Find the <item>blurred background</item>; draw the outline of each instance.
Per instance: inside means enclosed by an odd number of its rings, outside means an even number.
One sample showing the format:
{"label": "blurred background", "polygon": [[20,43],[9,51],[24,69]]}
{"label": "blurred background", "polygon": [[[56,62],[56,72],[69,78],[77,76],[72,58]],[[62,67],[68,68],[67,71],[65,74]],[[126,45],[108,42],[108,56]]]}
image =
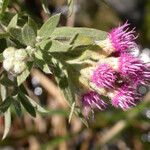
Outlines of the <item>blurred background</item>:
{"label": "blurred background", "polygon": [[[74,115],[70,124],[68,122],[69,108],[64,98],[61,94],[54,80],[53,76],[48,76],[39,70],[33,70],[27,83],[29,95],[48,109],[49,109],[49,113],[45,115],[37,115],[37,119],[32,119],[29,114],[25,114],[20,119],[13,113],[12,127],[10,133],[6,139],[2,141],[0,139],[0,150],[101,150],[150,150],[150,98],[149,87],[143,87],[142,90],[145,95],[144,100],[137,107],[125,112],[118,109],[110,108],[102,112],[96,111],[94,120],[89,120],[89,129]],[[137,32],[139,37],[137,42],[141,50],[134,54],[140,57],[148,64],[150,61],[150,0],[74,0],[73,12],[68,17],[68,6],[66,0],[47,0],[49,10],[51,15],[62,12],[60,26],[89,27],[107,31],[127,21],[131,24],[132,27],[136,27]],[[17,12],[24,11],[31,15],[39,24],[39,25],[49,17],[44,12],[41,5],[40,0],[12,0],[10,6],[11,11],[15,13]],[[3,123],[3,119],[0,117],[0,132],[1,138],[4,130]]]}

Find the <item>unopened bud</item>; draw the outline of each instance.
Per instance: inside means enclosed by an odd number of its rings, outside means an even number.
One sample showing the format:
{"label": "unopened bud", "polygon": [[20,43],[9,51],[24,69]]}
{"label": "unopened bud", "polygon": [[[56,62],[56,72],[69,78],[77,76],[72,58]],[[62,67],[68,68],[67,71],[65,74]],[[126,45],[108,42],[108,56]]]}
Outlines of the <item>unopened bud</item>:
{"label": "unopened bud", "polygon": [[25,62],[16,61],[14,64],[14,71],[13,69],[14,73],[19,74],[23,72],[25,70],[26,66]]}
{"label": "unopened bud", "polygon": [[4,60],[3,63],[3,68],[7,71],[11,71],[9,70],[13,69],[13,65],[14,59],[6,59],[8,60]]}
{"label": "unopened bud", "polygon": [[15,52],[15,48],[11,47],[10,47],[6,49],[5,49],[3,53],[3,57],[6,59],[10,59],[14,57]]}
{"label": "unopened bud", "polygon": [[95,44],[96,44],[102,48],[106,53],[108,55],[109,55],[113,52],[115,51],[109,38],[104,39],[106,40],[96,41],[95,40]]}
{"label": "unopened bud", "polygon": [[15,53],[15,58],[17,61],[21,61],[26,59],[27,57],[27,53],[25,49],[18,49],[20,50],[16,50]]}

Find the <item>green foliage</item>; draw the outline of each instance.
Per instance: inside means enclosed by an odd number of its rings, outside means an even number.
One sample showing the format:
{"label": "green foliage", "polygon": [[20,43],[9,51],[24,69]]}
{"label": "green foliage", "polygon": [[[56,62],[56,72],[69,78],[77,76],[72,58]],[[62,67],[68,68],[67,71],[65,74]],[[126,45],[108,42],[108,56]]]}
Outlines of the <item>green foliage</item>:
{"label": "green foliage", "polygon": [[10,28],[15,28],[17,25],[18,18],[18,14],[16,14],[11,20],[8,25],[7,28],[8,31]]}
{"label": "green foliage", "polygon": [[[22,14],[13,14],[6,11],[8,4],[7,0],[3,2],[1,11],[0,24],[0,40],[2,41],[1,45],[3,46],[2,50],[3,50],[9,47],[15,47],[15,51],[19,49],[27,53],[22,53],[22,55],[28,55],[26,56],[17,56],[15,55],[20,63],[25,63],[26,65],[25,69],[17,74],[12,68],[8,71],[3,70],[0,78],[0,82],[2,86],[1,91],[1,96],[3,100],[0,105],[0,113],[4,115],[5,125],[5,129],[3,137],[4,139],[8,133],[11,123],[11,114],[10,107],[12,106],[18,117],[22,116],[22,108],[24,108],[31,116],[36,117],[36,112],[43,113],[51,113],[45,109],[28,96],[27,92],[23,85],[28,78],[33,67],[39,68],[42,71],[47,74],[53,74],[55,78],[57,83],[65,97],[71,109],[69,117],[69,123],[74,113],[79,116],[83,123],[88,126],[86,119],[83,117],[82,112],[77,102],[78,101],[77,96],[80,85],[79,84],[80,69],[78,69],[73,65],[68,63],[70,60],[75,62],[77,57],[79,60],[86,59],[92,59],[92,51],[99,50],[99,48],[95,44],[95,40],[104,40],[108,34],[106,32],[94,29],[86,28],[61,27],[57,27],[60,18],[60,14],[57,14],[49,18],[39,29],[37,23],[30,17],[26,15]],[[69,10],[71,15],[73,7],[73,0],[68,0]],[[49,13],[45,1],[42,0],[42,5],[48,15]],[[13,75],[14,79],[10,80],[8,77],[9,73]],[[0,61],[3,62],[3,52],[0,55]],[[7,94],[6,94],[9,89],[7,89],[11,87],[11,91]],[[18,70],[20,64],[17,64]],[[14,66],[16,65],[14,61]]]}
{"label": "green foliage", "polygon": [[37,65],[43,72],[48,73],[52,73],[48,65],[45,60],[41,51],[39,50],[38,49],[35,53],[35,62]]}
{"label": "green foliage", "polygon": [[1,15],[4,13],[7,8],[8,4],[9,4],[9,0],[3,0],[1,5],[0,8],[1,6],[0,11]]}
{"label": "green foliage", "polygon": [[18,99],[26,110],[31,116],[36,117],[36,112],[34,107],[30,102],[26,96],[24,94],[24,92],[23,94],[20,90],[17,97]]}
{"label": "green foliage", "polygon": [[18,117],[21,117],[22,115],[22,111],[21,104],[19,100],[15,100],[15,98],[12,102],[12,104]]}
{"label": "green foliage", "polygon": [[36,39],[36,33],[34,29],[31,25],[27,24],[25,24],[22,30],[22,37],[25,44],[29,46],[34,46]]}
{"label": "green foliage", "polygon": [[57,15],[50,17],[42,26],[38,32],[38,36],[42,38],[47,38],[51,36],[49,35],[51,35],[58,24],[60,18],[60,14],[57,14]]}

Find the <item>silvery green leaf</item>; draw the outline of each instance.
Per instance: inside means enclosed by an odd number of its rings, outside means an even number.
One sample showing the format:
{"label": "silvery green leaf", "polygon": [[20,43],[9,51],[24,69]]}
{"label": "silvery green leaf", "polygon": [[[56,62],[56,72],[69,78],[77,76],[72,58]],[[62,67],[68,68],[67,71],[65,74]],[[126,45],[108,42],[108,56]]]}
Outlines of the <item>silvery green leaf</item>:
{"label": "silvery green leaf", "polygon": [[56,14],[58,15],[55,15],[49,18],[42,26],[38,33],[38,36],[42,38],[46,38],[50,37],[50,36],[53,32],[58,24],[60,18],[60,14]]}
{"label": "silvery green leaf", "polygon": [[48,65],[44,59],[42,52],[39,50],[35,52],[35,62],[37,65],[43,72],[48,73],[52,73]]}
{"label": "silvery green leaf", "polygon": [[36,41],[36,35],[35,31],[32,26],[28,25],[30,24],[25,24],[22,30],[22,36],[24,43],[28,46],[34,46],[34,45]]}
{"label": "silvery green leaf", "polygon": [[59,40],[63,40],[70,41],[71,38],[78,34],[79,34],[85,37],[88,37],[94,40],[94,41],[99,40],[103,40],[107,38],[107,32],[95,29],[80,27],[57,27],[51,35],[51,37],[54,39],[55,38]]}
{"label": "silvery green leaf", "polygon": [[42,47],[44,51],[47,51],[51,53],[64,52],[66,52],[71,49],[72,46],[68,44],[63,43],[56,40],[53,40],[49,41],[45,41],[45,44],[43,40],[43,43],[41,45],[41,49]]}
{"label": "silvery green leaf", "polygon": [[73,105],[72,104],[75,100],[75,96],[74,87],[72,83],[70,78],[68,77],[68,73],[65,67],[60,61],[55,59],[54,57],[52,60],[52,61],[54,65],[54,69],[53,67],[54,70],[55,78],[59,86],[63,92],[65,97],[66,97],[67,102],[68,100],[69,105]]}
{"label": "silvery green leaf", "polygon": [[18,18],[18,14],[16,14],[11,20],[8,25],[7,28],[8,31],[10,28],[15,28],[17,25]]}
{"label": "silvery green leaf", "polygon": [[9,32],[12,37],[20,43],[24,43],[22,36],[22,29],[20,28],[15,28],[11,27],[10,29],[9,27]]}
{"label": "silvery green leaf", "polygon": [[37,34],[38,26],[35,21],[31,18],[29,16],[28,20],[28,24],[34,31],[37,36]]}

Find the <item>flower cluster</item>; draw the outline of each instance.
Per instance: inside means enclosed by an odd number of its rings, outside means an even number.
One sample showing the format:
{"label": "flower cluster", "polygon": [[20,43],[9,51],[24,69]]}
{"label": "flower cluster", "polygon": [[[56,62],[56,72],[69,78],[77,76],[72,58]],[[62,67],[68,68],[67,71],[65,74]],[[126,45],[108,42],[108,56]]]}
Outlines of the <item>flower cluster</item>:
{"label": "flower cluster", "polygon": [[[90,91],[85,94],[82,98],[82,102],[84,107],[84,112],[86,115],[95,108],[99,108],[100,109],[105,108],[106,104],[103,100],[102,101],[101,95],[106,96],[111,99],[111,102],[112,106],[126,110],[134,106],[142,99],[142,95],[137,90],[138,86],[143,85],[147,85],[150,80],[150,71],[148,66],[143,61],[136,57],[132,55],[131,50],[132,49],[138,46],[135,42],[136,37],[137,38],[134,34],[135,33],[134,29],[130,31],[129,30],[129,25],[130,24],[126,23],[125,24],[114,29],[109,33],[107,39],[103,41],[95,42],[107,53],[107,57],[103,59],[99,60],[96,66],[91,75],[90,82],[92,82],[98,88],[102,88],[106,90],[104,91],[107,91],[105,95],[102,93],[98,93],[94,91]],[[113,53],[117,54],[118,55],[113,55]]]}
{"label": "flower cluster", "polygon": [[26,66],[26,60],[28,56],[26,51],[24,50],[26,49],[16,49],[12,47],[8,47],[10,48],[5,49],[3,53],[3,59],[4,57],[3,64],[3,68],[7,71],[15,75],[17,75],[21,73],[25,70]]}

